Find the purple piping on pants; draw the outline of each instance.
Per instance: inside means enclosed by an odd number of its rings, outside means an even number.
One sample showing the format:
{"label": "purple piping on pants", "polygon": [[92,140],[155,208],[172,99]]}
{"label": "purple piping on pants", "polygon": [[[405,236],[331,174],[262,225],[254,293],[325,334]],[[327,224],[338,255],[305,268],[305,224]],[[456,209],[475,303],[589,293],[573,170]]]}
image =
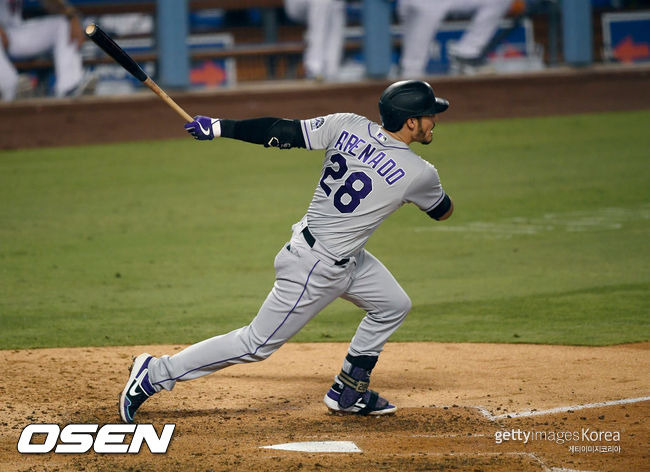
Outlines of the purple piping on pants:
{"label": "purple piping on pants", "polygon": [[297,306],[305,292],[310,278],[313,271],[320,261],[319,259],[311,269],[298,299],[294,305],[279,325],[267,339],[261,345],[257,347],[253,353],[246,353],[242,355],[218,361],[207,364],[190,370],[177,377],[163,380],[153,383],[155,385],[170,381],[175,381],[192,372],[213,365],[222,363],[240,358],[249,355],[255,355],[259,349],[268,343],[268,342],[283,325]]}

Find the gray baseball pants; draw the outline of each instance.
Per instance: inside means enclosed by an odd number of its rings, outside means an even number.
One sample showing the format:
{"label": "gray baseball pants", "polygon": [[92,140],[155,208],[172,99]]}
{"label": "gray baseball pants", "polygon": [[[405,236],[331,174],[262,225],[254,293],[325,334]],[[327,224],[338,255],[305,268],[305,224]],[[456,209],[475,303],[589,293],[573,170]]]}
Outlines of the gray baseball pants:
{"label": "gray baseball pants", "polygon": [[149,367],[149,379],[156,390],[166,389],[171,390],[177,381],[191,380],[235,364],[262,361],[278,349],[330,303],[339,297],[349,300],[366,312],[350,344],[349,353],[354,356],[378,356],[391,335],[402,323],[411,307],[411,300],[386,267],[368,251],[362,250],[343,265],[336,265],[326,249],[317,241],[311,248],[299,232],[277,254],[274,263],[277,281],[256,316],[249,325],[222,335],[213,337],[192,345],[172,356],[165,355],[151,360]]}

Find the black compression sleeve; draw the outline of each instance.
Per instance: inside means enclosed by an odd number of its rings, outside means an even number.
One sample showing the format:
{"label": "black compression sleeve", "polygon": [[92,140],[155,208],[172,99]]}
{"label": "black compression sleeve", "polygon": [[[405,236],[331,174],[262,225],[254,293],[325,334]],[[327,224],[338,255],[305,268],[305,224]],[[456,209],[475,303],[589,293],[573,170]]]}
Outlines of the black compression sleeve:
{"label": "black compression sleeve", "polygon": [[243,120],[221,120],[221,136],[235,139],[257,144],[261,144],[267,147],[271,146],[285,149],[293,147],[306,147],[299,120],[291,120],[273,117],[258,118]]}
{"label": "black compression sleeve", "polygon": [[427,212],[430,217],[437,220],[441,217],[450,209],[451,205],[451,200],[449,196],[445,195],[440,203],[435,207],[431,210]]}

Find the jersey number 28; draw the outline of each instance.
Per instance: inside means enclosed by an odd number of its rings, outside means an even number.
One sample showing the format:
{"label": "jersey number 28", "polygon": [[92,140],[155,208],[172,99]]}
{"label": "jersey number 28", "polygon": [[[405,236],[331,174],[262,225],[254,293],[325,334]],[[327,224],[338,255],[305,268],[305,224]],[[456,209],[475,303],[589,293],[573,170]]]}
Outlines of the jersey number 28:
{"label": "jersey number 28", "polygon": [[[334,194],[333,201],[334,206],[342,213],[351,213],[358,207],[361,202],[372,190],[372,181],[370,177],[363,172],[352,172]],[[335,180],[339,180],[344,177],[348,170],[345,158],[339,154],[335,154],[330,157],[330,161],[335,165],[338,165],[338,170],[331,166],[326,167],[321,180],[320,185],[328,197],[332,191],[329,185],[325,183],[326,178],[331,177]]]}

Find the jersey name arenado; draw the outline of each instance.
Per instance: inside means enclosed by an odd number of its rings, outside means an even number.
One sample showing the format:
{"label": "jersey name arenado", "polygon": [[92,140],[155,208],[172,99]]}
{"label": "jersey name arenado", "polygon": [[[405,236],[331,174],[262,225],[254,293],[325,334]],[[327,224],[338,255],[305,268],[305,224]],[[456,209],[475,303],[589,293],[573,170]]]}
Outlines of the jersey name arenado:
{"label": "jersey name arenado", "polygon": [[382,221],[405,203],[412,202],[424,211],[430,211],[443,200],[445,194],[435,167],[413,152],[406,144],[391,137],[376,123],[356,114],[340,113],[301,121],[304,139],[308,149],[326,149],[321,177],[307,212],[307,223],[312,233],[334,254],[340,257],[350,256],[360,250]]}

